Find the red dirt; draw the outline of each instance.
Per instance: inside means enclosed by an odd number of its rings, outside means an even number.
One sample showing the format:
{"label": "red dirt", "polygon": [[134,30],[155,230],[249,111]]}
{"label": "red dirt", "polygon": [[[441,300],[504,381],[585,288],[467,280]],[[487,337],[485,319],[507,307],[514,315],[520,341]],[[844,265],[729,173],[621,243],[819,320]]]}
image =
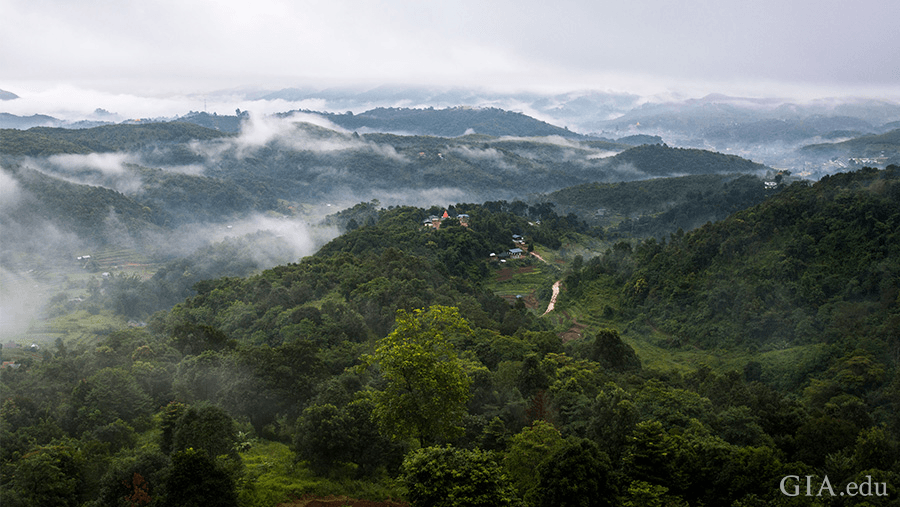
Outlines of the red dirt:
{"label": "red dirt", "polygon": [[366,500],[350,498],[346,496],[335,496],[319,497],[309,494],[288,503],[281,503],[276,507],[410,507],[410,503],[391,500],[379,501]]}
{"label": "red dirt", "polygon": [[523,266],[525,267],[513,268],[504,268],[498,271],[497,280],[499,282],[507,281],[513,278],[513,274],[519,274],[528,273],[534,270],[534,266]]}
{"label": "red dirt", "polygon": [[[584,324],[577,322],[577,320],[573,319],[573,323],[571,327],[566,331],[559,334],[560,337],[564,343],[574,340],[583,338],[583,332],[588,326]],[[570,318],[569,314],[566,312],[561,312],[567,319]]]}

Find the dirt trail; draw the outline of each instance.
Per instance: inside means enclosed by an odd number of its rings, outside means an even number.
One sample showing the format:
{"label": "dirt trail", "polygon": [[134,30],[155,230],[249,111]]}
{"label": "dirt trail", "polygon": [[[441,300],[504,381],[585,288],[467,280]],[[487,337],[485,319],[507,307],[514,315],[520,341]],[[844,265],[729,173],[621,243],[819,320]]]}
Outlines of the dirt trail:
{"label": "dirt trail", "polygon": [[540,255],[535,252],[532,251],[531,254],[533,256],[545,263],[549,263],[544,259],[540,256]]}
{"label": "dirt trail", "polygon": [[549,313],[554,309],[557,298],[560,290],[561,280],[558,280],[553,284],[552,289],[552,294],[551,299],[546,310],[542,315],[543,317]]}

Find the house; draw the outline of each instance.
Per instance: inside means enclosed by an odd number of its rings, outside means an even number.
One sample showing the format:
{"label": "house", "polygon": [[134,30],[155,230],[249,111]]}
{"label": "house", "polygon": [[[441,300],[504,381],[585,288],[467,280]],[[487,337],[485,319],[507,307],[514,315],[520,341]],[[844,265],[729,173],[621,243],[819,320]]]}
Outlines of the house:
{"label": "house", "polygon": [[512,237],[513,242],[516,244],[524,244],[525,240],[523,236],[516,234],[515,233]]}
{"label": "house", "polygon": [[15,361],[3,361],[1,366],[0,367],[0,368],[5,369],[9,368],[10,369],[17,369],[22,365],[20,364],[15,363]]}
{"label": "house", "polygon": [[509,258],[516,259],[520,259],[524,253],[522,249],[518,248],[513,248],[508,251],[509,257]]}
{"label": "house", "polygon": [[[423,227],[430,227],[435,229],[439,229],[442,221],[450,217],[448,212],[446,209],[440,217],[433,215],[429,217],[423,221]],[[461,214],[456,217],[459,221],[462,226],[468,227],[469,214]]]}

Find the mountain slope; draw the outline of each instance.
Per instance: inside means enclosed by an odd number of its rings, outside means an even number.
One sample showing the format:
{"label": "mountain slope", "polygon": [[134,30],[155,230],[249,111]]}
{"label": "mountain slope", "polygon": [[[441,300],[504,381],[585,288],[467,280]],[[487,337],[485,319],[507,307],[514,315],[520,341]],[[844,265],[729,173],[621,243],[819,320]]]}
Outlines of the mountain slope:
{"label": "mountain slope", "polygon": [[565,137],[578,138],[582,136],[563,128],[557,127],[522,114],[494,108],[479,108],[457,107],[444,109],[377,108],[357,115],[349,114],[339,115],[331,114],[327,115],[328,119],[348,130],[361,130],[385,132],[401,132],[420,135],[432,135],[444,137],[455,137],[470,133],[474,133],[495,136],[542,136],[557,135]]}
{"label": "mountain slope", "polygon": [[12,129],[0,129],[0,153],[11,155],[43,156],[66,153],[110,152],[139,149],[162,143],[182,143],[194,140],[206,140],[219,138],[227,135],[214,130],[187,123],[170,122],[166,123],[128,124],[110,125],[85,129],[71,129],[44,127],[37,127],[24,131]]}
{"label": "mountain slope", "polygon": [[664,237],[680,228],[686,231],[710,221],[722,220],[732,213],[760,203],[777,189],[767,189],[761,179],[752,175],[722,174],[705,174],[670,178],[658,178],[633,182],[593,183],[570,187],[553,192],[541,197],[556,204],[558,211],[564,214],[574,212],[590,224],[607,227],[619,224],[616,230],[638,237],[647,236]]}
{"label": "mountain slope", "polygon": [[832,343],[857,343],[862,340],[886,340],[900,330],[900,176],[900,167],[892,166],[885,170],[868,169],[826,177],[810,187],[798,182],[758,206],[739,212],[723,221],[707,225],[685,236],[673,236],[668,245],[646,244],[637,250],[639,267],[626,288],[627,296],[678,343],[707,347],[739,346],[758,348],[826,341]]}

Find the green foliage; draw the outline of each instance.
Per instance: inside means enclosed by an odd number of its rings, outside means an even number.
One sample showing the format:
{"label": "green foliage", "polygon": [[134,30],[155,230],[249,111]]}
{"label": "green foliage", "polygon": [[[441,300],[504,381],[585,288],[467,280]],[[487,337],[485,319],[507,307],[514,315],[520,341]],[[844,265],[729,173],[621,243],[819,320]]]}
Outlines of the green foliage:
{"label": "green foliage", "polygon": [[617,493],[612,484],[610,475],[612,466],[607,455],[598,449],[597,445],[589,440],[576,440],[570,442],[543,461],[538,467],[539,481],[530,499],[533,505],[544,507],[559,506],[573,506],[582,507],[615,505],[614,500]]}
{"label": "green foliage", "polygon": [[406,457],[401,468],[401,477],[408,490],[408,498],[414,505],[426,507],[477,506],[508,506],[516,504],[516,497],[507,477],[490,452],[479,450],[468,450],[449,447],[425,447],[412,452]]}
{"label": "green foliage", "polygon": [[205,452],[188,448],[187,449],[173,453],[171,468],[165,484],[165,495],[160,505],[164,507],[198,507],[202,506],[233,507],[238,506],[236,487],[234,481],[227,471],[220,466]]}
{"label": "green foliage", "polygon": [[84,501],[85,460],[81,451],[69,445],[52,445],[38,448],[21,457],[16,464],[12,476],[5,479],[2,494],[4,505],[21,506],[43,505],[78,506]]}
{"label": "green foliage", "polygon": [[237,429],[234,421],[222,408],[212,405],[202,404],[196,407],[186,407],[175,422],[173,431],[171,452],[175,453],[189,449],[204,451],[213,459],[219,456],[226,456],[239,463],[239,457],[235,445],[237,441]]}
{"label": "green foliage", "polygon": [[217,131],[185,123],[172,122],[167,124],[161,122],[135,125],[111,125],[85,129],[77,129],[37,127],[23,131],[12,129],[0,129],[0,152],[15,155],[42,156],[65,153],[83,153],[121,151],[164,143],[214,139],[229,136]]}
{"label": "green foliage", "polygon": [[606,368],[615,371],[623,371],[636,370],[640,369],[640,361],[634,351],[630,346],[623,342],[616,329],[600,329],[597,333],[593,341],[593,345],[591,351],[591,359],[598,362]]}
{"label": "green foliage", "polygon": [[374,354],[364,359],[366,363],[377,366],[385,382],[384,389],[373,393],[374,415],[384,433],[393,438],[416,438],[425,444],[448,439],[461,430],[459,425],[465,412],[466,402],[469,398],[471,381],[451,344],[452,337],[472,333],[468,323],[461,318],[457,309],[451,307],[433,306],[426,311],[418,310],[411,314],[403,311],[397,313],[395,330],[379,341]]}
{"label": "green foliage", "polygon": [[299,459],[307,461],[311,470],[320,475],[326,475],[331,471],[337,470],[341,464],[354,464],[357,469],[355,475],[359,477],[372,477],[382,465],[394,470],[399,464],[402,448],[381,435],[373,419],[375,405],[370,399],[362,398],[340,408],[330,404],[320,405],[313,405],[307,408],[299,419],[294,444]]}
{"label": "green foliage", "polygon": [[762,348],[786,344],[820,341],[837,342],[850,335],[857,339],[883,337],[886,329],[878,323],[891,322],[889,316],[896,312],[899,269],[895,261],[900,248],[893,224],[900,222],[898,168],[894,165],[883,171],[865,169],[858,172],[827,177],[810,187],[796,183],[762,204],[736,214],[723,221],[707,225],[682,237],[673,237],[668,245],[643,263],[632,276],[628,285],[642,288],[625,295],[650,314],[680,344],[689,343],[704,346],[727,344]]}
{"label": "green foliage", "polygon": [[512,483],[522,497],[533,494],[539,483],[539,465],[564,446],[565,442],[558,430],[546,421],[538,420],[533,423],[511,438],[508,448],[503,457],[502,464]]}

